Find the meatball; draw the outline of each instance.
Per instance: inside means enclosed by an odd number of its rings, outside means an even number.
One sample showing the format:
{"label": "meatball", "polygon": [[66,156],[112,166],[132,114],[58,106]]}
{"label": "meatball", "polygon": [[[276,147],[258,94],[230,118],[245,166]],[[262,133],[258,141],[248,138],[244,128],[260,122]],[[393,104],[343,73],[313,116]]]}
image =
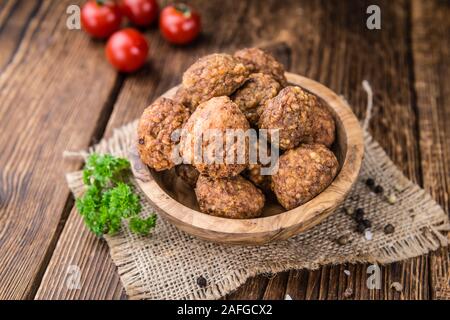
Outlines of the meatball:
{"label": "meatball", "polygon": [[272,187],[280,204],[286,209],[290,210],[310,200],[324,190],[333,180],[337,173],[339,164],[334,154],[322,144],[313,144],[311,145],[302,145],[298,148],[289,150],[279,158],[279,167],[277,172],[272,177]]}
{"label": "meatball", "polygon": [[271,188],[271,176],[269,175],[261,175],[261,171],[262,165],[258,163],[256,164],[250,164],[248,168],[245,172],[245,176],[254,184],[265,192],[270,192]]}
{"label": "meatball", "polygon": [[[271,154],[271,148],[269,144],[265,140],[259,139],[258,142],[250,152],[256,152],[257,158],[253,159],[249,164],[248,169],[244,172],[244,176],[265,192],[271,192],[271,174],[262,174],[261,171],[262,168],[269,168],[271,164],[265,161],[267,160],[261,161],[261,155],[268,158]],[[275,158],[270,160],[275,162],[279,158]],[[255,164],[255,160],[258,159]]]}
{"label": "meatball", "polygon": [[261,114],[259,121],[259,127],[262,129],[279,129],[279,148],[285,150],[293,148],[300,144],[305,139],[312,134],[313,120],[314,109],[318,108],[319,103],[316,97],[296,86],[288,86],[280,91],[280,93],[274,98],[269,100]]}
{"label": "meatball", "polygon": [[287,85],[287,80],[285,76],[285,71],[283,65],[277,61],[274,57],[258,48],[247,48],[235,52],[234,57],[243,62],[248,69],[253,73],[257,72],[266,74],[270,75],[284,87]]}
{"label": "meatball", "polygon": [[221,217],[237,219],[242,219],[255,218],[260,216],[265,202],[265,197],[262,192],[247,180],[240,176],[229,178],[215,179],[205,176],[200,176],[197,182],[195,191],[199,205],[201,211],[208,214]]}
{"label": "meatball", "polygon": [[332,145],[335,139],[335,123],[333,117],[328,109],[322,106],[318,108],[314,109],[313,115],[313,119],[310,136],[305,137],[302,141],[302,143],[316,143],[323,144],[328,147]]}
{"label": "meatball", "polygon": [[280,84],[271,76],[263,73],[256,73],[250,75],[247,81],[232,95],[231,99],[236,103],[247,118],[251,125],[257,125],[259,119],[260,109],[263,108],[266,102],[277,95],[281,88]]}
{"label": "meatball", "polygon": [[219,178],[236,176],[246,168],[248,163],[248,146],[249,141],[246,135],[250,127],[246,118],[235,103],[230,100],[229,97],[215,97],[200,105],[186,123],[180,142],[180,149],[184,162],[193,164],[201,174]]}
{"label": "meatball", "polygon": [[181,102],[192,111],[201,103],[206,101],[213,97],[224,96],[229,96],[241,86],[247,78],[250,72],[241,62],[227,54],[212,54],[201,58],[187,69],[183,76],[182,85],[175,96],[177,101]]}
{"label": "meatball", "polygon": [[187,164],[182,164],[175,167],[175,170],[178,176],[184,181],[192,187],[195,187],[199,176],[199,173],[197,169],[191,165]]}
{"label": "meatball", "polygon": [[176,130],[181,129],[188,119],[190,114],[187,108],[180,104],[170,99],[164,98],[160,98],[145,109],[139,121],[138,128],[138,151],[143,162],[152,168],[158,171],[169,169],[175,165],[173,157],[174,148],[178,143],[178,141],[172,141],[172,134]]}

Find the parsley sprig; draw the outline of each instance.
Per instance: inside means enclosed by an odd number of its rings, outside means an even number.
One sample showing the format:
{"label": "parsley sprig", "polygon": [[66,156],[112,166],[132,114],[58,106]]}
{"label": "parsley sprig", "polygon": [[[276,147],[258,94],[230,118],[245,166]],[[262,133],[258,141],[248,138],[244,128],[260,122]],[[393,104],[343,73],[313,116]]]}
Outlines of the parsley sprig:
{"label": "parsley sprig", "polygon": [[128,160],[112,156],[107,154],[101,155],[94,153],[88,157],[83,172],[83,181],[87,188],[85,194],[80,198],[76,200],[76,205],[86,224],[92,232],[99,236],[105,234],[114,235],[120,230],[122,221],[124,219],[128,220],[130,229],[134,233],[142,235],[147,235],[154,227],[156,223],[156,215],[152,215],[147,218],[142,218],[138,216],[142,209],[139,197],[128,183],[128,177],[130,168],[130,164]]}

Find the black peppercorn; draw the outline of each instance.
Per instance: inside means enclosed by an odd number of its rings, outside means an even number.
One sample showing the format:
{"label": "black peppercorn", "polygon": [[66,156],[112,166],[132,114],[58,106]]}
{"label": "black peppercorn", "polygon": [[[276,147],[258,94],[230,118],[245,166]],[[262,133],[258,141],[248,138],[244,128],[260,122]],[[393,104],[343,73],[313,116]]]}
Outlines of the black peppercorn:
{"label": "black peppercorn", "polygon": [[356,231],[360,233],[362,233],[366,230],[366,226],[362,223],[361,222],[357,224]]}
{"label": "black peppercorn", "polygon": [[374,192],[378,194],[384,193],[383,192],[384,190],[382,186],[378,185],[376,187],[375,185]]}
{"label": "black peppercorn", "polygon": [[340,245],[346,245],[349,241],[350,239],[348,235],[342,235],[344,236],[340,236],[337,240],[337,243]]}
{"label": "black peppercorn", "polygon": [[384,233],[387,234],[391,234],[395,232],[395,227],[391,224],[387,224],[384,228]]}
{"label": "black peppercorn", "polygon": [[366,185],[369,187],[373,187],[375,184],[375,183],[374,179],[370,178],[369,177],[366,181]]}
{"label": "black peppercorn", "polygon": [[197,285],[202,288],[206,287],[207,285],[207,280],[202,276],[201,276],[197,278]]}
{"label": "black peppercorn", "polygon": [[358,210],[357,208],[354,215],[354,219],[358,222],[362,221],[364,217],[364,210],[362,208],[358,208]]}
{"label": "black peppercorn", "polygon": [[140,138],[138,142],[139,142],[139,144],[143,145],[145,141],[144,142],[144,138]]}
{"label": "black peppercorn", "polygon": [[370,228],[372,225],[371,221],[367,219],[363,219],[365,220],[362,220],[362,224],[367,228]]}

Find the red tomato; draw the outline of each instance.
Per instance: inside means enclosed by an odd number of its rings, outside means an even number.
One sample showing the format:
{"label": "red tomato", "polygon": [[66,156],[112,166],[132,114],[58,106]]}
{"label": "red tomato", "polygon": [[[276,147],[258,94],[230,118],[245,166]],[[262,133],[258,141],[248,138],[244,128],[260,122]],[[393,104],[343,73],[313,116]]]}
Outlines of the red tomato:
{"label": "red tomato", "polygon": [[194,40],[199,34],[201,27],[200,15],[196,11],[186,4],[180,3],[178,4],[170,5],[164,8],[160,16],[160,30],[165,39],[174,44],[186,44]]}
{"label": "red tomato", "polygon": [[109,62],[118,70],[124,72],[132,72],[137,70],[145,63],[149,50],[149,46],[144,36],[138,31],[132,28],[125,28],[125,29],[118,31],[111,36],[108,41],[106,47],[106,55]]}
{"label": "red tomato", "polygon": [[144,27],[149,25],[154,22],[157,16],[159,9],[158,3],[154,0],[121,0],[121,8],[122,12],[133,24]]}
{"label": "red tomato", "polygon": [[96,38],[106,38],[119,29],[121,25],[122,15],[119,6],[112,2],[107,2],[103,3],[99,1],[90,0],[82,7],[81,14],[81,23],[83,28],[87,33]]}

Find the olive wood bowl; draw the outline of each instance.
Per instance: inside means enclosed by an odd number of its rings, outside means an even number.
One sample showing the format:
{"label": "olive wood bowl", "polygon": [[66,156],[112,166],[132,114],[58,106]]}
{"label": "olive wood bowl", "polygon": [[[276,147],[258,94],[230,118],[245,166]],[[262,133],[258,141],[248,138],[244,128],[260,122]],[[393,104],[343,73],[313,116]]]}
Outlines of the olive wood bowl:
{"label": "olive wood bowl", "polygon": [[[331,184],[317,196],[299,207],[287,211],[280,206],[275,199],[268,198],[261,217],[250,219],[232,219],[213,216],[200,212],[193,189],[176,176],[174,169],[166,171],[157,172],[149,168],[141,162],[135,146],[130,149],[130,159],[132,170],[138,184],[156,210],[161,216],[180,229],[190,234],[205,240],[223,243],[252,245],[263,244],[279,240],[283,240],[296,235],[313,227],[329,216],[342,203],[358,176],[362,161],[364,150],[362,130],[356,117],[347,103],[330,89],[317,82],[302,76],[290,73],[286,73],[288,81],[303,88],[319,97],[324,105],[331,111],[336,123],[336,140],[331,149],[337,157],[340,167],[337,175]],[[165,93],[164,97],[172,97],[176,90],[176,86]]]}

